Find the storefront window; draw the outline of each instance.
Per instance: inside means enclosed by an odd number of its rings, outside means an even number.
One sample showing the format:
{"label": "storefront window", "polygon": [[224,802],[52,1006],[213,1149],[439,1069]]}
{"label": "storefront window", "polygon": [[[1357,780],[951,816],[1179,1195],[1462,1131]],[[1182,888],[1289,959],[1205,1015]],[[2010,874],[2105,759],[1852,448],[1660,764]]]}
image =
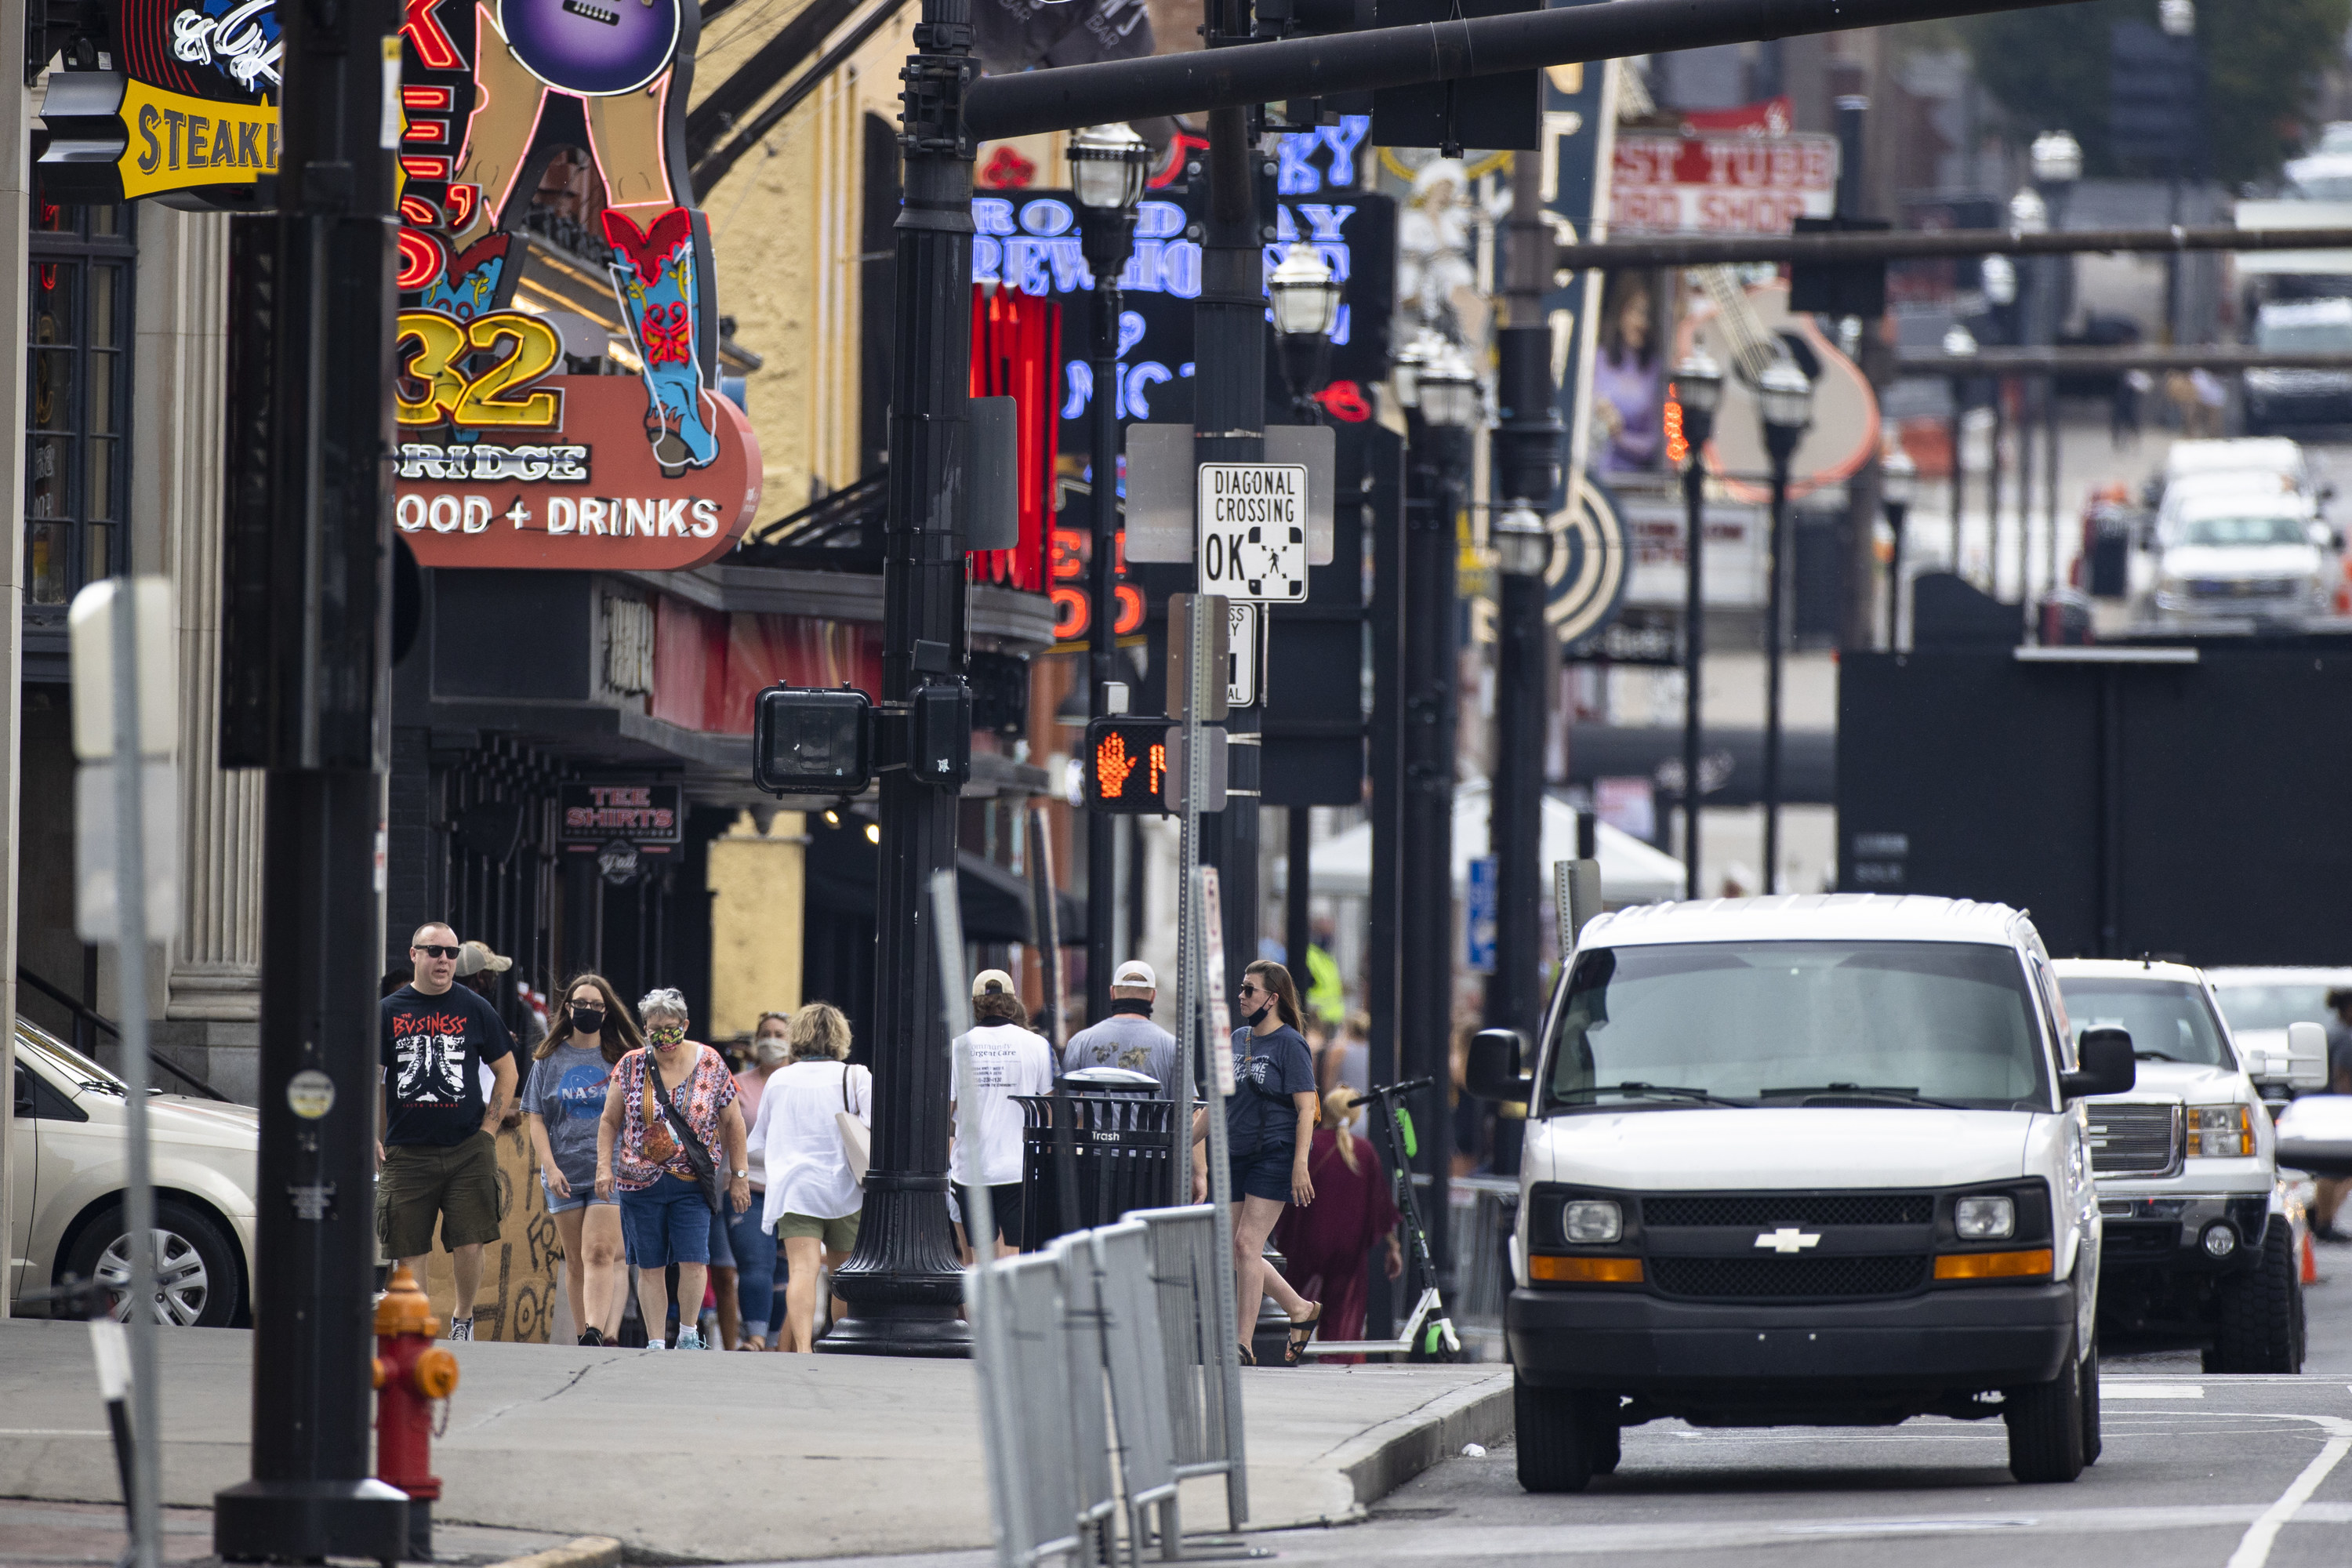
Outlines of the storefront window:
{"label": "storefront window", "polygon": [[36,200],[30,246],[26,566],[27,613],[55,618],[81,585],[119,570],[124,541],[131,282],[135,251],[128,206],[69,207]]}

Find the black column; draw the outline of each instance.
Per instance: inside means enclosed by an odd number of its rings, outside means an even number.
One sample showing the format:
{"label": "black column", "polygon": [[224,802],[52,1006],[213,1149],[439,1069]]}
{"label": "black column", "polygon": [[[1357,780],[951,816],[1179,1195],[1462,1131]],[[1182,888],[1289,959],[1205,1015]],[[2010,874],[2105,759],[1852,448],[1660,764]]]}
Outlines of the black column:
{"label": "black column", "polygon": [[1456,755],[1456,525],[1469,459],[1469,432],[1434,427],[1415,420],[1408,459],[1403,578],[1403,779],[1399,865],[1401,913],[1399,1072],[1402,1078],[1433,1077],[1435,1084],[1410,1100],[1420,1135],[1416,1169],[1432,1179],[1423,1195],[1431,1244],[1444,1286],[1452,1284],[1447,1200],[1453,1125],[1449,1102],[1454,952],[1451,828]]}
{"label": "black column", "polygon": [[370,1477],[374,1239],[373,1183],[378,1068],[382,778],[386,761],[392,347],[395,316],[393,154],[382,143],[382,41],[399,30],[398,5],[365,0],[345,7],[292,7],[286,13],[279,215],[239,224],[234,251],[222,763],[266,767],[251,1479],[215,1494],[215,1551],[226,1559],[398,1558],[407,1542],[407,1499]]}
{"label": "black column", "polygon": [[[969,0],[925,0],[901,89],[906,201],[896,223],[896,293],[888,519],[885,536],[883,705],[905,705],[925,687],[960,682],[966,660],[964,521],[968,497],[971,146],[961,122],[961,95],[974,74]],[[945,1212],[950,1079],[937,957],[926,907],[930,875],[955,865],[956,797],[898,768],[881,773],[877,918],[873,1143],[857,1247],[834,1284],[851,1310],[817,1345],[829,1353],[965,1355],[971,1342],[959,1316],[962,1280]]]}
{"label": "black column", "polygon": [[[1098,268],[1094,291],[1094,346],[1090,405],[1093,528],[1089,577],[1089,716],[1099,719],[1110,712],[1106,699],[1108,685],[1117,679],[1116,626],[1118,606],[1116,594],[1118,466],[1118,357],[1120,296],[1116,271],[1105,277]],[[1114,950],[1117,816],[1100,810],[1087,812],[1087,1023],[1091,1026],[1109,1016]]]}
{"label": "black column", "polygon": [[[1255,205],[1255,157],[1249,147],[1244,110],[1213,110],[1209,117],[1211,199],[1204,240],[1202,289],[1195,304],[1195,463],[1257,463],[1265,460],[1265,335],[1263,247]],[[1228,718],[1229,785],[1225,809],[1202,817],[1202,857],[1219,870],[1226,987],[1229,994],[1258,952],[1260,708],[1234,709]],[[1246,26],[1233,30],[1245,37]]]}

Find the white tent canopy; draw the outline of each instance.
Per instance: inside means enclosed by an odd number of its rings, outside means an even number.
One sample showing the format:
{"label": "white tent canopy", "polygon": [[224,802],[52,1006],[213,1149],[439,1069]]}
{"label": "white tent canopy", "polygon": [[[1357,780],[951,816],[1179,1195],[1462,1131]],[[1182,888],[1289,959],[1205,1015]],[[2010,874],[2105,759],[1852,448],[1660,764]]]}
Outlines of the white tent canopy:
{"label": "white tent canopy", "polygon": [[[1606,823],[1597,825],[1596,844],[1605,900],[1610,906],[1678,899],[1684,894],[1684,863]],[[1371,863],[1371,827],[1364,823],[1314,846],[1310,860],[1311,890],[1315,893],[1348,897],[1370,896]],[[1454,897],[1465,896],[1470,860],[1487,855],[1490,790],[1486,780],[1463,784],[1455,791],[1452,827],[1452,879]],[[1578,813],[1570,806],[1548,795],[1543,802],[1541,858],[1547,889],[1553,862],[1576,858]]]}

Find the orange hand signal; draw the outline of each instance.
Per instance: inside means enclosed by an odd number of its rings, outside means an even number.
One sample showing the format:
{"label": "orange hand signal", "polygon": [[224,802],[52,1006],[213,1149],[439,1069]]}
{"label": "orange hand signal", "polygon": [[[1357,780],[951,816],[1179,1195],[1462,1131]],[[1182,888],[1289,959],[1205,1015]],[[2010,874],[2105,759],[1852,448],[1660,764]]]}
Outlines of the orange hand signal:
{"label": "orange hand signal", "polygon": [[1105,799],[1117,799],[1124,794],[1124,783],[1137,765],[1137,760],[1128,756],[1123,737],[1115,731],[1106,737],[1097,749],[1096,770],[1101,795]]}

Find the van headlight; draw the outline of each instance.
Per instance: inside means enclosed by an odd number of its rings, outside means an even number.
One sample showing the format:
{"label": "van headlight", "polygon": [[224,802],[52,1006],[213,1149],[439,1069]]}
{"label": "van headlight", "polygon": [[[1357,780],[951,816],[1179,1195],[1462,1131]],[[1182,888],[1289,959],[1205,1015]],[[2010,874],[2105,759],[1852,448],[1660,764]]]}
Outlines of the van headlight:
{"label": "van headlight", "polygon": [[2015,1234],[2015,1205],[2011,1196],[1995,1194],[1965,1195],[1957,1200],[1954,1212],[1954,1231],[1959,1239],[1972,1241],[2006,1239]]}
{"label": "van headlight", "polygon": [[1617,1202],[1606,1200],[1580,1199],[1563,1204],[1560,1221],[1562,1234],[1566,1241],[1574,1244],[1607,1244],[1620,1241],[1622,1233],[1622,1208]]}
{"label": "van headlight", "polygon": [[2250,1156],[2255,1148],[2251,1109],[2242,1103],[2186,1108],[2187,1154],[2191,1157],[2229,1158]]}

